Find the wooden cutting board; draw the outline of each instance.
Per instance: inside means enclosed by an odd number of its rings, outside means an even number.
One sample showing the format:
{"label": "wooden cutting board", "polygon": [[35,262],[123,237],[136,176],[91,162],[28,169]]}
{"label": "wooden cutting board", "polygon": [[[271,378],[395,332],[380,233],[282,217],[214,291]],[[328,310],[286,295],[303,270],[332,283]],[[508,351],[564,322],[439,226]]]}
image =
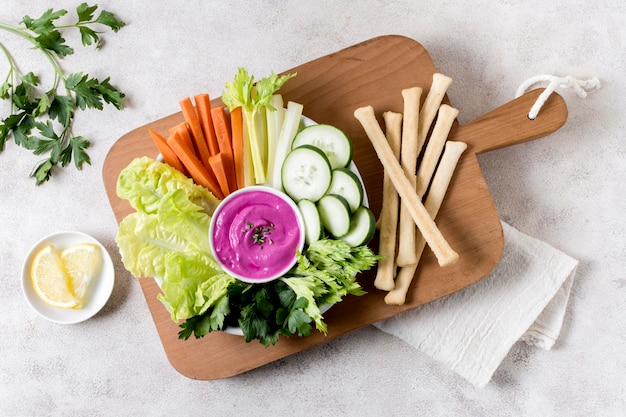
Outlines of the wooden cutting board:
{"label": "wooden cutting board", "polygon": [[[528,120],[527,113],[542,90],[534,90],[463,126],[454,124],[449,139],[467,142],[468,148],[460,161],[437,220],[443,234],[460,256],[460,261],[453,266],[441,268],[430,250],[426,249],[404,306],[386,306],[383,300],[385,293],[373,288],[375,270],[364,273],[357,279],[369,294],[361,297],[348,297],[324,315],[329,328],[326,337],[315,330],[311,337],[282,339],[274,346],[266,348],[256,341],[246,344],[240,336],[216,332],[201,339],[178,340],[177,334],[180,329],[157,299],[159,288],[151,278],[139,280],[166,354],[173,367],[183,375],[196,379],[218,379],[235,375],[322,343],[359,328],[393,316],[464,288],[487,276],[499,261],[503,250],[503,236],[499,216],[478,164],[476,154],[542,137],[559,129],[567,120],[567,110],[563,100],[558,94],[552,94],[535,120]],[[414,40],[399,36],[384,36],[369,40],[286,71],[298,74],[281,89],[284,99],[304,104],[304,114],[317,122],[335,125],[346,132],[354,141],[354,159],[364,180],[372,210],[377,216],[381,210],[382,167],[361,126],[353,115],[355,108],[372,104],[382,125],[382,113],[387,110],[403,112],[402,89],[417,86],[423,87],[422,101],[430,86],[436,68],[425,48]],[[107,194],[118,222],[133,210],[127,202],[119,199],[115,192],[116,181],[120,171],[135,157],[144,156],[156,157],[158,153],[148,134],[148,128],[164,133],[173,125],[183,121],[182,113],[176,113],[131,131],[119,139],[110,150],[103,165],[103,178]],[[377,249],[377,237],[370,245]],[[214,106],[222,102],[214,99]]]}

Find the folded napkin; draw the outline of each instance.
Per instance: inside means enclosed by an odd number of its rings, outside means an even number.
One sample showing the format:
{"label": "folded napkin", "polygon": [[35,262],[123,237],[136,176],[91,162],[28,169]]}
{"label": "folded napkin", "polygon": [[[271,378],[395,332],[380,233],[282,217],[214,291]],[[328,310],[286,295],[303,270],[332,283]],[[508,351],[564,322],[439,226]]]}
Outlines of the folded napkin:
{"label": "folded napkin", "polygon": [[481,387],[485,386],[515,343],[521,340],[548,350],[553,346],[560,333],[573,280],[578,262],[547,244],[524,234],[502,221],[504,233],[504,252],[501,260],[491,274],[475,284],[455,293],[389,319],[373,324],[381,330],[398,337],[433,359],[445,365],[475,385]]}

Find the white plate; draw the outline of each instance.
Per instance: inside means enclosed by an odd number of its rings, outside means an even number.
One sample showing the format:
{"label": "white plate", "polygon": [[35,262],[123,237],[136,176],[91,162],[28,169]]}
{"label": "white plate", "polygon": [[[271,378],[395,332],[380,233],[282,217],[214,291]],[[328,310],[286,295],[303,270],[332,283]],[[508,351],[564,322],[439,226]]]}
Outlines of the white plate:
{"label": "white plate", "polygon": [[[101,310],[107,302],[112,292],[115,279],[114,267],[110,255],[103,245],[91,236],[80,232],[66,231],[50,235],[37,242],[31,249],[23,264],[22,273],[22,289],[27,302],[39,315],[53,322],[64,324],[75,324],[91,318]],[[82,309],[71,309],[59,308],[48,305],[39,298],[32,285],[30,272],[33,259],[36,253],[48,244],[53,244],[57,249],[62,250],[70,246],[81,243],[92,243],[98,245],[102,251],[103,263],[100,273],[95,279],[88,299]]]}

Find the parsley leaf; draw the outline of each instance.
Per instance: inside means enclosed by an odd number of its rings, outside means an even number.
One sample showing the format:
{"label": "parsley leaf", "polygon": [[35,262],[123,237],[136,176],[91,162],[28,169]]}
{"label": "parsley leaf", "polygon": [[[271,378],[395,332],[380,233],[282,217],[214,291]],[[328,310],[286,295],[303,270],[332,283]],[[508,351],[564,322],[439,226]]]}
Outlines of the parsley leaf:
{"label": "parsley leaf", "polygon": [[[366,294],[356,280],[357,273],[371,268],[379,258],[369,247],[363,246],[354,248],[344,242],[324,239],[312,244],[299,256],[297,265],[283,277],[272,282],[261,284],[248,284],[235,280],[229,284],[222,302],[229,305],[221,323],[212,323],[207,327],[206,317],[214,317],[216,307],[208,309],[204,314],[189,318],[179,326],[183,329],[178,333],[179,339],[188,339],[192,334],[197,338],[202,337],[212,331],[222,330],[229,326],[240,326],[246,342],[257,340],[266,347],[277,343],[281,335],[286,337],[295,336],[309,336],[314,327],[324,333],[328,330],[320,310],[321,305],[340,302],[347,294],[358,295]],[[332,251],[332,261],[326,259]]]}
{"label": "parsley leaf", "polygon": [[94,43],[99,44],[100,39],[99,36],[96,31],[86,26],[80,26],[79,31],[81,35],[81,41],[83,45],[91,45]]}
{"label": "parsley leaf", "polygon": [[49,106],[48,113],[49,117],[53,120],[55,119],[61,123],[65,126],[69,125],[72,118],[75,110],[73,101],[70,96],[58,95],[54,95],[50,103],[50,108]]}
{"label": "parsley leaf", "polygon": [[85,151],[90,145],[90,142],[86,140],[81,136],[75,136],[70,139],[69,145],[66,149],[65,154],[61,161],[62,162],[62,166],[66,166],[73,158],[75,166],[78,170],[82,169],[82,165],[85,163],[91,165],[90,157],[88,155]]}
{"label": "parsley leaf", "polygon": [[118,32],[126,24],[119,20],[111,13],[105,10],[103,10],[95,21],[96,22],[102,24],[111,28],[114,32]]}
{"label": "parsley leaf", "polygon": [[[101,34],[97,28],[104,26],[117,33],[126,24],[109,11],[101,10],[97,16],[98,6],[83,3],[76,7],[76,23],[60,25],[57,21],[68,14],[67,10],[46,10],[38,19],[25,15],[18,26],[0,22],[0,30],[6,31],[30,42],[36,50],[40,51],[52,65],[53,76],[52,87],[40,93],[40,77],[32,71],[22,75],[4,44],[0,43],[0,49],[8,60],[9,66],[8,74],[0,86],[0,99],[10,101],[11,115],[3,115],[0,124],[0,152],[5,149],[5,145],[12,137],[16,144],[39,155],[49,152],[48,157],[37,164],[31,174],[38,186],[48,181],[57,166],[64,167],[73,161],[76,168],[80,170],[84,164],[92,164],[86,151],[90,144],[88,140],[71,132],[71,125],[78,110],[94,109],[102,111],[106,103],[119,110],[123,108],[124,94],[111,84],[109,76],[101,81],[82,72],[74,72],[68,75],[61,67],[59,60],[74,53],[74,49],[68,45],[63,36],[65,30],[78,29],[83,46],[93,45],[100,46]],[[31,134],[35,127],[40,137]]]}
{"label": "parsley leaf", "polygon": [[35,178],[38,185],[46,181],[48,181],[52,173],[52,169],[54,165],[50,159],[48,159],[43,162],[39,164],[31,175]]}
{"label": "parsley leaf", "polygon": [[98,6],[96,5],[90,6],[86,3],[83,3],[77,7],[76,11],[77,13],[78,19],[77,23],[89,22],[93,17],[94,12],[96,11]]}

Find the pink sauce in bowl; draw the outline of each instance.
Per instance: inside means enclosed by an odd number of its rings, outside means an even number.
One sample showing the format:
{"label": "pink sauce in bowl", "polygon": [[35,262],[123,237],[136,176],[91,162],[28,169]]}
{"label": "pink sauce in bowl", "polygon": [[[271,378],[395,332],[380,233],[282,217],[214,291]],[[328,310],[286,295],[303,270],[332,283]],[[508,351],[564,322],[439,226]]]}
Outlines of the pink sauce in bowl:
{"label": "pink sauce in bowl", "polygon": [[251,186],[239,190],[231,194],[220,203],[212,217],[209,232],[209,238],[214,257],[226,272],[236,278],[249,283],[264,283],[284,275],[296,262],[298,253],[304,245],[303,221],[296,205],[286,194],[266,186]]}

